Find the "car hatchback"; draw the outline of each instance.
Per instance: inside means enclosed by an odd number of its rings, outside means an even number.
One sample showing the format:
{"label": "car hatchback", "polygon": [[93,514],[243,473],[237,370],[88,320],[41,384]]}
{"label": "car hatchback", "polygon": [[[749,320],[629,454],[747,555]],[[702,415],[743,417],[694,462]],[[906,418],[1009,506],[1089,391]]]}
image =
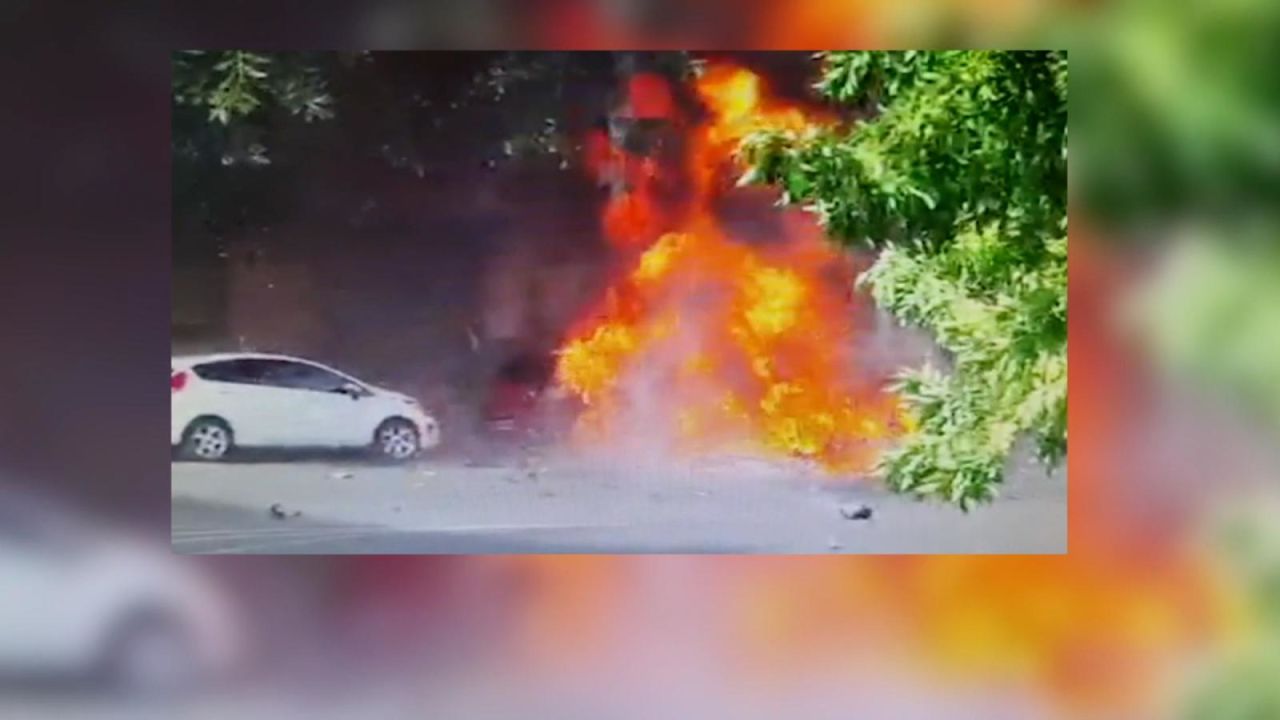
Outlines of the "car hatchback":
{"label": "car hatchback", "polygon": [[401,462],[440,443],[439,424],[411,397],[366,383],[324,365],[299,358],[280,355],[237,353],[172,358],[171,371],[171,442],[183,459],[206,461],[222,460],[237,447],[310,448],[368,447],[383,458]]}

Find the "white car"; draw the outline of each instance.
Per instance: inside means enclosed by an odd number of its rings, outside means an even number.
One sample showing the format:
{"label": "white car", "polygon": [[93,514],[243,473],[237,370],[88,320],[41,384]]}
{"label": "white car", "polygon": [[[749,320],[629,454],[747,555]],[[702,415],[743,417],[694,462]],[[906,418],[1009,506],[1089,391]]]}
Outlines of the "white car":
{"label": "white car", "polygon": [[236,447],[302,448],[307,447],[368,447],[386,459],[403,462],[441,442],[438,422],[412,397],[368,384],[327,366],[297,357],[255,353],[221,354],[173,357],[171,367],[171,443],[186,460],[219,461]]}
{"label": "white car", "polygon": [[233,672],[248,654],[242,619],[231,598],[193,563],[174,555],[167,545],[137,538],[86,519],[5,486],[0,486],[0,576],[4,589],[0,593],[0,675],[11,677],[65,676],[109,681],[114,689],[143,694],[193,688],[194,684]]}

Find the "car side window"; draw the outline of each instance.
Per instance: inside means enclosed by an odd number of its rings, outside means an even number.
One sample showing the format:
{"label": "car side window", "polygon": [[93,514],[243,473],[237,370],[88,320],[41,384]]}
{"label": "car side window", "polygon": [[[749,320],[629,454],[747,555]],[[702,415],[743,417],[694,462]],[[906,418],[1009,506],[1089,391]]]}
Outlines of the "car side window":
{"label": "car side window", "polygon": [[220,361],[196,365],[192,370],[202,379],[220,382],[244,384],[265,384],[267,369],[266,361],[251,359]]}
{"label": "car side window", "polygon": [[270,384],[293,389],[309,390],[319,392],[334,392],[349,382],[345,378],[324,369],[304,363],[288,361],[272,361],[273,363],[268,375]]}

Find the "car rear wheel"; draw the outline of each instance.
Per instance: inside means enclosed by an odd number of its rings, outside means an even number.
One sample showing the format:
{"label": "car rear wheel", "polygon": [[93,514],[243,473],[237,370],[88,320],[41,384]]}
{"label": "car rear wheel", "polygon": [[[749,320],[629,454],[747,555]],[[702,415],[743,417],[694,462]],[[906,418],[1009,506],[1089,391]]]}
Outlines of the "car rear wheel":
{"label": "car rear wheel", "polygon": [[375,433],[374,444],[374,450],[381,458],[396,462],[404,462],[417,455],[421,448],[421,441],[416,427],[409,421],[399,418],[393,418],[382,423]]}
{"label": "car rear wheel", "polygon": [[216,461],[224,459],[233,447],[234,439],[231,429],[225,422],[217,418],[198,418],[191,423],[184,434],[180,452],[184,459],[203,461]]}

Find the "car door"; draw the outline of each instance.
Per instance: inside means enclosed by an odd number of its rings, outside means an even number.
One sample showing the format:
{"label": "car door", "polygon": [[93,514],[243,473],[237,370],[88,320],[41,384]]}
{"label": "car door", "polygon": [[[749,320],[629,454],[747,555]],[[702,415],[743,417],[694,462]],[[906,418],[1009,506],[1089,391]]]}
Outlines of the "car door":
{"label": "car door", "polygon": [[372,432],[366,432],[360,419],[369,401],[369,393],[358,384],[343,376],[320,366],[299,361],[279,361],[272,367],[269,380],[292,395],[291,403],[297,410],[296,422],[306,432],[307,444],[321,446],[348,446],[369,444]]}
{"label": "car door", "polygon": [[203,392],[200,413],[221,416],[231,425],[236,444],[252,446],[285,446],[298,444],[299,429],[293,421],[299,411],[295,406],[298,401],[292,394],[271,381],[271,373],[276,361],[262,358],[240,358],[200,364],[193,367],[193,371],[204,380],[209,381],[207,391]]}

